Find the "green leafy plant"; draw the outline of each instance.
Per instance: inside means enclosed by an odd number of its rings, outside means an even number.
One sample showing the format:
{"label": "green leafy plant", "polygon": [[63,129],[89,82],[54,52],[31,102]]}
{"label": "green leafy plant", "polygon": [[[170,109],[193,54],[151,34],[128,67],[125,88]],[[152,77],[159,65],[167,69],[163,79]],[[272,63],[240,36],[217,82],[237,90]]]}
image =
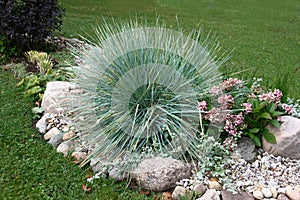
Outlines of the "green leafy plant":
{"label": "green leafy plant", "polygon": [[218,179],[223,185],[226,189],[231,191],[235,191],[235,189],[233,185],[227,175],[227,171],[229,167],[233,162],[233,161],[230,157],[229,150],[220,143],[213,137],[209,137],[206,135],[203,139],[201,145],[201,149],[205,150],[204,154],[206,155],[204,159],[197,165],[199,165],[199,169],[197,171],[197,178],[201,181],[203,181],[213,177]]}
{"label": "green leafy plant", "polygon": [[41,118],[42,113],[43,115],[44,110],[40,107],[33,107],[32,109],[33,119],[37,119]]}
{"label": "green leafy plant", "polygon": [[69,79],[74,76],[73,72],[66,68],[62,68],[54,69],[54,65],[51,60],[49,55],[47,53],[43,52],[34,51],[30,51],[25,53],[26,56],[28,60],[31,64],[35,66],[39,69],[39,73],[35,74],[31,73],[24,77],[17,85],[18,86],[25,85],[25,91],[24,93],[26,97],[28,97],[33,96],[38,105],[39,105],[42,100],[43,96],[43,94],[46,88],[46,84],[51,81],[65,81]]}
{"label": "green leafy plant", "polygon": [[243,129],[243,134],[249,136],[254,142],[257,146],[261,146],[261,142],[260,142],[262,135],[268,142],[272,143],[276,143],[276,139],[274,135],[270,133],[266,126],[271,123],[274,127],[279,128],[280,126],[280,122],[278,121],[278,117],[284,114],[284,112],[278,111],[276,111],[277,107],[276,109],[275,103],[265,102],[267,101],[261,101],[258,99],[250,99],[249,102],[252,106],[252,112],[246,115],[244,120],[247,124],[245,129]]}
{"label": "green leafy plant", "polygon": [[12,45],[11,46],[11,41],[6,37],[0,34],[0,64],[3,63],[7,62],[11,57],[14,57],[20,55],[20,51],[16,46]]}
{"label": "green leafy plant", "polygon": [[53,64],[50,59],[50,57],[47,53],[43,52],[35,51],[29,51],[24,53],[28,61],[35,65],[39,68],[39,72],[42,74],[47,74],[51,73],[52,67],[53,69]]}
{"label": "green leafy plant", "polygon": [[[236,142],[242,135],[250,137],[259,148],[261,145],[261,137],[264,137],[269,143],[276,143],[276,137],[266,128],[269,123],[278,128],[280,125],[280,116],[284,114],[292,114],[292,107],[281,102],[281,99],[283,95],[281,91],[277,89],[273,91],[266,91],[260,84],[261,79],[255,79],[251,83],[247,83],[241,80],[234,78],[225,79],[218,87],[212,87],[206,99],[198,103],[198,110],[203,113],[201,117],[206,125],[208,125],[218,119],[223,124],[221,130],[218,130],[225,146],[226,145],[233,149],[235,148]],[[217,99],[220,107],[216,107],[209,105],[208,100],[212,96]]]}

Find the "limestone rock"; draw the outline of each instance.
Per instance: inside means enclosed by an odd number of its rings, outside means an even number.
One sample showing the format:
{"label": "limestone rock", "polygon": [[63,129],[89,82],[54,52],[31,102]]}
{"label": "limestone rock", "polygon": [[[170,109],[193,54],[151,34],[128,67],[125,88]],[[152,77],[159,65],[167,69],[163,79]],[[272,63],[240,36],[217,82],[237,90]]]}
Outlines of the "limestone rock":
{"label": "limestone rock", "polygon": [[255,198],[260,200],[264,198],[264,196],[262,192],[258,190],[255,190],[253,193],[253,195]]}
{"label": "limestone rock", "polygon": [[176,186],[172,194],[172,200],[179,200],[186,196],[187,195],[189,195],[187,194],[192,192],[187,189],[187,188],[180,186]]}
{"label": "limestone rock", "polygon": [[200,184],[195,184],[192,190],[195,192],[196,196],[200,196],[204,194],[206,190],[206,187],[202,184],[198,183]]}
{"label": "limestone rock", "polygon": [[286,188],[278,188],[278,190],[277,190],[279,194],[285,194],[286,192]]}
{"label": "limestone rock", "polygon": [[268,188],[262,188],[261,192],[262,192],[265,198],[271,198],[272,197],[272,193],[270,189]]}
{"label": "limestone rock", "polygon": [[72,131],[68,131],[70,132],[65,133],[63,137],[63,140],[66,141],[70,139],[71,139],[77,135]]}
{"label": "limestone rock", "polygon": [[90,166],[92,166],[92,167],[96,165],[97,163],[101,161],[101,159],[97,157],[93,158],[90,160]]}
{"label": "limestone rock", "polygon": [[46,132],[47,125],[47,121],[46,121],[49,117],[50,119],[50,113],[45,113],[40,120],[36,123],[36,127],[39,131],[40,133],[45,134]]}
{"label": "limestone rock", "polygon": [[52,145],[53,147],[57,147],[59,144],[63,142],[63,137],[64,133],[61,132],[57,134],[52,137],[51,138],[48,143]]}
{"label": "limestone rock", "polygon": [[208,188],[210,189],[214,189],[219,191],[222,190],[222,185],[217,181],[212,181],[208,180]]}
{"label": "limestone rock", "polygon": [[58,129],[59,128],[54,127],[52,128],[44,135],[44,139],[47,140],[51,139],[53,136],[58,134],[62,132]]}
{"label": "limestone rock", "polygon": [[249,138],[245,137],[242,137],[238,142],[237,146],[238,145],[236,150],[231,154],[232,156],[233,157],[237,159],[243,159],[248,162],[252,162],[255,161],[256,157],[255,145],[253,141]]}
{"label": "limestone rock", "polygon": [[263,138],[262,139],[262,146],[264,150],[265,151],[276,156],[280,156],[287,157],[294,159],[300,159],[300,119],[294,117],[288,116],[282,116],[281,119],[283,122],[279,128],[276,128],[271,125],[266,126],[270,132],[274,134],[276,138],[277,144],[272,144],[268,142]]}
{"label": "limestone rock", "polygon": [[71,109],[76,107],[81,104],[80,99],[81,98],[74,98],[76,95],[85,93],[83,91],[83,90],[73,83],[60,81],[52,81],[54,82],[49,82],[47,83],[45,92],[42,101],[41,107],[44,109],[45,113],[55,113],[53,114],[65,113]]}
{"label": "limestone rock", "polygon": [[86,159],[88,155],[86,154],[88,153],[83,152],[79,152],[75,151],[76,152],[73,152],[71,156],[77,161],[79,162],[85,159],[85,157]]}
{"label": "limestone rock", "polygon": [[62,143],[58,145],[57,150],[57,152],[63,153],[65,157],[66,155],[67,157],[68,152],[72,151],[80,144],[76,141],[74,140],[70,140],[68,141],[62,142]]}
{"label": "limestone rock", "polygon": [[279,197],[278,195],[277,200],[291,200],[284,194],[279,194]]}
{"label": "limestone rock", "polygon": [[277,198],[278,194],[277,189],[274,187],[272,187],[270,188],[272,195],[273,198]]}
{"label": "limestone rock", "polygon": [[126,179],[127,177],[128,179],[128,173],[123,173],[116,167],[115,167],[111,170],[110,170],[108,174],[110,178],[111,178],[117,181],[122,181]]}
{"label": "limestone rock", "polygon": [[292,189],[287,189],[286,192],[286,196],[291,200],[300,200],[300,192],[298,190]]}
{"label": "limestone rock", "polygon": [[215,189],[210,189],[206,191],[203,196],[197,199],[198,200],[220,200],[220,196],[219,195]]}
{"label": "limestone rock", "polygon": [[254,197],[249,195],[247,192],[241,192],[234,194],[231,192],[227,190],[222,190],[221,192],[222,200],[254,200]]}
{"label": "limestone rock", "polygon": [[159,192],[159,191],[163,191],[175,188],[177,181],[186,178],[190,177],[191,173],[191,170],[189,166],[183,162],[172,158],[153,157],[153,158],[142,160],[138,165],[130,174],[133,179],[141,188]]}
{"label": "limestone rock", "polygon": [[92,158],[90,162],[90,166],[91,166],[93,171],[95,172],[99,172],[102,171],[103,165],[104,167],[104,162],[99,158]]}

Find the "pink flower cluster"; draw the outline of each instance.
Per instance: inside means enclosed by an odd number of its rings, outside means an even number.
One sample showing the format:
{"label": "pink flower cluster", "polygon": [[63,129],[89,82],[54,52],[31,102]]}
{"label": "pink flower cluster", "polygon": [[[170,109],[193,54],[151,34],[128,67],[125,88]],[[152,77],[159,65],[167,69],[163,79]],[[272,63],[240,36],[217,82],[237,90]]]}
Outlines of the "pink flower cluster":
{"label": "pink flower cluster", "polygon": [[234,103],[234,97],[233,99],[232,95],[228,94],[226,94],[219,96],[218,101],[218,102],[220,105],[221,109],[228,109],[232,108],[232,107]]}
{"label": "pink flower cluster", "polygon": [[222,88],[226,90],[227,91],[233,90],[231,89],[234,87],[239,88],[243,87],[243,81],[236,78],[229,78],[229,79],[224,81],[222,84]]}
{"label": "pink flower cluster", "polygon": [[[222,113],[220,108],[213,107],[213,108],[208,111],[209,112],[203,113],[202,114],[202,118],[211,122],[223,122],[225,118],[225,117],[224,113]],[[197,107],[196,107],[198,111],[207,111],[207,102],[203,100],[204,101],[198,102],[198,103]]]}
{"label": "pink flower cluster", "polygon": [[222,90],[229,91],[233,89],[234,87],[237,88],[242,88],[243,86],[243,81],[236,78],[229,78],[229,79],[224,81],[218,86],[213,86],[211,87],[209,93],[210,91],[211,96],[218,96],[222,94]]}
{"label": "pink flower cluster", "polygon": [[283,95],[281,91],[277,89],[275,89],[274,92],[271,91],[267,93],[265,93],[261,95],[259,95],[259,100],[262,101],[274,102],[277,105],[279,105],[281,101],[281,98]]}
{"label": "pink flower cluster", "polygon": [[[218,104],[218,107],[212,107],[208,105],[208,102],[204,101],[198,102],[197,109],[202,113],[201,117],[204,119],[204,123],[218,123],[223,124],[221,134],[225,135],[225,139],[223,145],[230,149],[234,149],[237,140],[243,133],[247,134],[249,129],[256,128],[256,123],[251,123],[254,121],[260,123],[259,112],[270,112],[268,109],[268,104],[275,104],[275,109],[284,110],[288,114],[293,114],[293,107],[287,104],[282,104],[281,99],[283,95],[281,91],[277,89],[273,91],[265,92],[259,83],[255,84],[250,88],[246,88],[242,80],[235,78],[230,78],[219,85],[211,87],[209,91],[210,95],[209,99],[217,100],[216,105]],[[275,116],[274,119],[279,121],[279,116]],[[257,108],[257,105],[262,107],[261,109]]]}
{"label": "pink flower cluster", "polygon": [[212,97],[221,95],[222,93],[222,88],[218,86],[212,86],[209,91],[209,92]]}
{"label": "pink flower cluster", "polygon": [[222,112],[220,108],[213,107],[207,114],[203,115],[203,117],[204,119],[209,121],[212,122],[216,122],[220,123],[224,121],[225,119],[225,113]]}
{"label": "pink flower cluster", "polygon": [[288,114],[292,114],[293,112],[293,107],[289,106],[290,105],[283,103],[285,104],[281,104],[282,109]]}
{"label": "pink flower cluster", "polygon": [[252,112],[252,104],[250,103],[243,103],[242,106],[243,106],[245,110],[244,109],[245,114],[248,114]]}
{"label": "pink flower cluster", "polygon": [[197,109],[199,111],[203,111],[207,110],[207,105],[206,101],[200,101],[202,102],[198,102]]}
{"label": "pink flower cluster", "polygon": [[236,115],[232,114],[226,114],[226,118],[225,123],[224,130],[232,136],[239,135],[241,134],[241,131],[238,130],[238,127],[242,126],[244,121],[244,118],[241,111],[240,113]]}

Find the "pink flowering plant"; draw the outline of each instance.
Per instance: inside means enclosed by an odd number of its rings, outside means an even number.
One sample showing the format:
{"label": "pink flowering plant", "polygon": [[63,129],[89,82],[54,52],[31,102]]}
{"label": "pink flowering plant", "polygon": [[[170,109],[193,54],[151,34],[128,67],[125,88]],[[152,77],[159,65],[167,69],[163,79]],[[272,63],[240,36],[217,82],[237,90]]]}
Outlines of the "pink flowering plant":
{"label": "pink flowering plant", "polygon": [[[208,134],[218,135],[224,145],[233,150],[236,146],[236,143],[241,136],[249,136],[259,148],[261,145],[261,137],[264,137],[269,143],[276,143],[276,138],[266,127],[269,123],[276,127],[280,127],[280,116],[284,114],[291,114],[293,111],[293,107],[280,101],[283,95],[281,91],[277,89],[267,91],[260,86],[260,79],[254,79],[250,84],[235,78],[229,78],[217,86],[212,86],[208,94],[198,102],[197,109],[199,111],[204,128],[206,128]],[[210,127],[218,127],[218,129]]]}

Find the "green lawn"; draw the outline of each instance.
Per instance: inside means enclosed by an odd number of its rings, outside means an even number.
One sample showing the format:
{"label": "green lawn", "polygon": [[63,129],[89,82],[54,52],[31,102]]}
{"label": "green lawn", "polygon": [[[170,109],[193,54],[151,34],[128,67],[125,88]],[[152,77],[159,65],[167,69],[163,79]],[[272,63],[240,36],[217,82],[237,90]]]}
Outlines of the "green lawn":
{"label": "green lawn", "polygon": [[92,186],[92,192],[86,194],[82,189],[82,184],[86,184],[85,177],[92,174],[89,168],[82,169],[75,165],[70,158],[66,159],[47,143],[41,140],[40,134],[33,128],[31,108],[33,106],[32,99],[24,98],[23,94],[24,88],[16,88],[17,82],[9,71],[5,71],[0,67],[0,94],[1,98],[0,105],[0,187],[0,199],[3,200],[9,199],[16,200],[20,199],[25,200],[29,200],[33,199],[44,200],[51,199],[55,200],[68,199],[72,200],[83,199],[99,200],[118,199],[149,199],[145,197],[127,189],[125,183],[119,184],[109,180],[103,179],[98,180]]}
{"label": "green lawn", "polygon": [[146,18],[149,23],[154,22],[157,15],[171,27],[177,28],[176,15],[180,25],[187,32],[195,28],[201,27],[205,35],[211,31],[217,34],[219,38],[220,46],[226,51],[233,51],[230,60],[224,65],[222,70],[228,73],[238,73],[236,76],[248,79],[254,76],[263,78],[265,85],[283,90],[284,94],[296,98],[300,98],[300,4],[299,0],[290,0],[286,1],[280,0],[205,0],[203,1],[195,0],[102,0],[59,0],[66,7],[66,16],[64,20],[63,33],[69,37],[76,37],[80,35],[92,34],[92,25],[101,24],[103,17],[110,22],[112,17],[117,21],[122,21],[127,20],[131,17]]}

